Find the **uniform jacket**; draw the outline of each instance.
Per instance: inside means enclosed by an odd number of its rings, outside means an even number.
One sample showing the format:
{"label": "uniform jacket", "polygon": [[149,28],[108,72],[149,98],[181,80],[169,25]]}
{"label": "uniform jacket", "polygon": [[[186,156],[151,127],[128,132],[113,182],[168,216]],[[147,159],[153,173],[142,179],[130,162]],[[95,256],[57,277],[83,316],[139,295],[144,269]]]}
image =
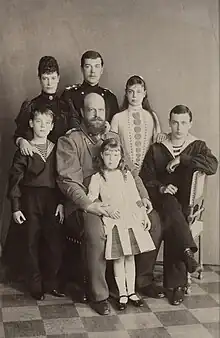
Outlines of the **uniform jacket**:
{"label": "uniform jacket", "polygon": [[[85,127],[81,124],[80,128],[60,138],[57,145],[57,160],[58,180],[57,178],[58,185],[62,193],[67,197],[66,212],[67,216],[71,214],[76,209],[80,209],[84,210],[87,206],[93,202],[87,197],[89,183],[92,175],[96,173],[96,169],[94,167],[94,159],[99,153],[100,146],[104,139],[112,137],[119,137],[115,132],[106,132],[98,142],[95,142],[86,132]],[[140,193],[141,198],[149,196],[141,180],[137,175],[132,164],[128,162],[128,165],[133,173],[139,193]]]}
{"label": "uniform jacket", "polygon": [[47,159],[45,160],[36,148],[33,156],[25,156],[21,154],[19,150],[17,150],[14,156],[12,165],[9,174],[8,197],[10,199],[13,213],[15,211],[21,210],[21,200],[23,189],[26,187],[30,187],[34,188],[45,187],[55,189],[57,190],[54,192],[58,194],[58,200],[61,200],[61,194],[57,187],[56,178],[57,175],[56,170],[56,150],[54,145],[51,141],[48,146],[47,155]]}
{"label": "uniform jacket", "polygon": [[85,81],[81,84],[77,84],[66,88],[61,96],[61,98],[70,104],[72,103],[72,104],[75,109],[75,127],[79,125],[81,121],[81,111],[80,111],[83,106],[84,96],[92,92],[99,94],[104,98],[106,107],[106,121],[110,122],[114,114],[118,112],[119,108],[116,96],[109,90],[105,88],[103,88],[98,85],[92,86],[85,82]]}
{"label": "uniform jacket", "polygon": [[173,173],[169,174],[166,169],[167,164],[174,159],[174,156],[170,139],[170,135],[168,135],[168,139],[161,143],[156,143],[151,146],[145,157],[140,175],[144,183],[148,190],[149,194],[153,201],[160,199],[159,189],[164,185],[173,184],[183,191],[181,199],[187,203],[186,198],[188,198],[190,189],[192,175],[194,171],[198,170],[203,172],[207,175],[215,174],[217,170],[218,162],[215,156],[211,152],[204,141],[197,139],[189,133],[180,154],[180,164]]}
{"label": "uniform jacket", "polygon": [[24,101],[22,105],[19,113],[15,120],[17,127],[14,136],[15,141],[17,137],[22,137],[31,140],[33,137],[32,131],[29,125],[30,116],[32,111],[37,108],[46,107],[52,110],[55,115],[54,127],[48,137],[52,142],[56,142],[59,137],[65,134],[66,131],[74,126],[73,119],[74,114],[71,107],[65,102],[56,95],[50,95],[43,92],[40,95],[29,101],[28,100]]}

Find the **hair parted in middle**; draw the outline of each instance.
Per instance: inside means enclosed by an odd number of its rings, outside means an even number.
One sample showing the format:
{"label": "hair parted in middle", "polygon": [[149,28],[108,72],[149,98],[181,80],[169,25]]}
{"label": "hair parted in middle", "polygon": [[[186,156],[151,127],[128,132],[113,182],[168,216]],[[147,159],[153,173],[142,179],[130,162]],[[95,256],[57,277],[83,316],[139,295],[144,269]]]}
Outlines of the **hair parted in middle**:
{"label": "hair parted in middle", "polygon": [[105,180],[106,180],[104,170],[105,172],[105,167],[104,162],[101,155],[106,151],[108,150],[112,151],[116,151],[116,150],[120,151],[121,157],[117,170],[118,168],[122,173],[124,179],[126,182],[127,177],[128,167],[125,162],[124,152],[121,144],[119,140],[120,139],[114,138],[112,137],[105,140],[103,142],[100,148],[99,154],[94,160],[94,166],[95,168],[100,174],[103,178]]}
{"label": "hair parted in middle", "polygon": [[129,102],[128,104],[127,94],[126,94],[128,89],[132,86],[137,84],[141,85],[146,92],[145,98],[143,100],[142,105],[143,109],[144,109],[150,112],[150,113],[154,111],[153,110],[149,102],[148,97],[146,84],[143,78],[144,77],[142,77],[138,75],[133,75],[127,80],[126,85],[125,91],[126,91],[124,98],[124,100],[122,106],[122,110],[124,110],[128,108]]}

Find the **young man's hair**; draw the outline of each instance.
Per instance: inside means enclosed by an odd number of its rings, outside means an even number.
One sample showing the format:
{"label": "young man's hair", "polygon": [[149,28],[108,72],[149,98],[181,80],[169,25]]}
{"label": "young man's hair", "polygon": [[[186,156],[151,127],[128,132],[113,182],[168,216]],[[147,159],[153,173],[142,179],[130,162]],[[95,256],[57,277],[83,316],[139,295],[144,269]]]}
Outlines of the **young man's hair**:
{"label": "young man's hair", "polygon": [[187,114],[189,115],[190,123],[192,120],[192,113],[191,111],[187,106],[183,105],[176,105],[170,112],[169,116],[169,120],[171,120],[172,114]]}
{"label": "young man's hair", "polygon": [[52,120],[52,124],[54,121],[55,116],[52,110],[47,107],[34,107],[31,112],[30,117],[31,120],[33,120],[39,115],[43,115],[50,116]]}
{"label": "young man's hair", "polygon": [[57,60],[52,56],[42,56],[39,62],[38,69],[38,75],[39,79],[42,75],[43,74],[48,74],[52,73],[57,72],[58,76],[59,74],[59,66]]}
{"label": "young man's hair", "polygon": [[103,68],[104,63],[103,59],[100,53],[96,51],[90,50],[89,50],[85,52],[84,53],[81,58],[81,67],[83,68],[85,61],[85,59],[95,59],[100,58],[101,60],[101,64]]}

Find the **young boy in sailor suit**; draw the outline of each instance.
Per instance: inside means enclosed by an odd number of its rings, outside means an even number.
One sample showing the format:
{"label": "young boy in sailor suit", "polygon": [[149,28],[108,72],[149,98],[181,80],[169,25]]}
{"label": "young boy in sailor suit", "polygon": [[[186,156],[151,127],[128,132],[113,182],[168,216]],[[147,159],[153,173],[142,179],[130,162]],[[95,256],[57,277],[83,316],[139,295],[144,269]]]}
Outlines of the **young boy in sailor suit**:
{"label": "young boy in sailor suit", "polygon": [[[9,176],[9,184],[8,195],[11,202],[13,220],[19,226],[25,227],[26,231],[25,233],[26,237],[24,243],[27,249],[27,271],[29,278],[29,282],[30,292],[33,298],[40,300],[44,299],[44,293],[49,293],[55,296],[61,297],[63,295],[57,291],[57,275],[60,267],[62,254],[61,247],[61,235],[60,230],[64,217],[63,205],[60,203],[61,199],[61,194],[58,189],[56,183],[56,156],[55,145],[47,138],[50,132],[53,128],[54,115],[50,108],[40,107],[32,112],[29,124],[33,131],[33,137],[30,143],[34,149],[33,156],[26,156],[21,154],[20,150],[16,151],[10,171]],[[44,253],[43,262],[43,269],[41,265],[42,252]]]}

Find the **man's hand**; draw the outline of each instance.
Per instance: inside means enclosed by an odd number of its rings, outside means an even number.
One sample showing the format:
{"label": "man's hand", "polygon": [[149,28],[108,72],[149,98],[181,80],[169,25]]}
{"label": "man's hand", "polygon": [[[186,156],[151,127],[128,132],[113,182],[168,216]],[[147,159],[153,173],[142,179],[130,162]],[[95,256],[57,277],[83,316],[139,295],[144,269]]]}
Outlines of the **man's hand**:
{"label": "man's hand", "polygon": [[180,156],[177,156],[176,158],[169,162],[167,166],[166,165],[166,169],[168,172],[169,173],[175,172],[174,171],[180,163]]}
{"label": "man's hand", "polygon": [[26,222],[26,219],[23,213],[21,213],[23,212],[19,210],[15,212],[13,212],[13,220],[18,224],[22,224],[25,220]]}
{"label": "man's hand", "polygon": [[107,204],[105,204],[101,202],[94,202],[90,204],[85,210],[86,212],[94,214],[100,216],[104,216],[109,217],[109,215],[107,211],[107,208],[110,206]]}
{"label": "man's hand", "polygon": [[147,198],[142,198],[142,202],[146,210],[147,214],[149,214],[153,209],[153,207],[151,201]]}
{"label": "man's hand", "polygon": [[177,187],[171,184],[169,184],[169,185],[161,187],[160,190],[160,191],[162,194],[166,194],[168,193],[172,195],[175,195],[177,193],[178,189]]}
{"label": "man's hand", "polygon": [[58,216],[59,218],[59,223],[62,224],[63,224],[64,218],[64,206],[62,204],[58,204],[57,208],[56,209],[55,216]]}
{"label": "man's hand", "polygon": [[167,139],[167,134],[165,133],[158,133],[156,137],[156,143],[160,143]]}
{"label": "man's hand", "polygon": [[33,156],[33,151],[34,153],[33,147],[26,139],[22,138],[20,138],[18,144],[21,154],[27,156]]}

